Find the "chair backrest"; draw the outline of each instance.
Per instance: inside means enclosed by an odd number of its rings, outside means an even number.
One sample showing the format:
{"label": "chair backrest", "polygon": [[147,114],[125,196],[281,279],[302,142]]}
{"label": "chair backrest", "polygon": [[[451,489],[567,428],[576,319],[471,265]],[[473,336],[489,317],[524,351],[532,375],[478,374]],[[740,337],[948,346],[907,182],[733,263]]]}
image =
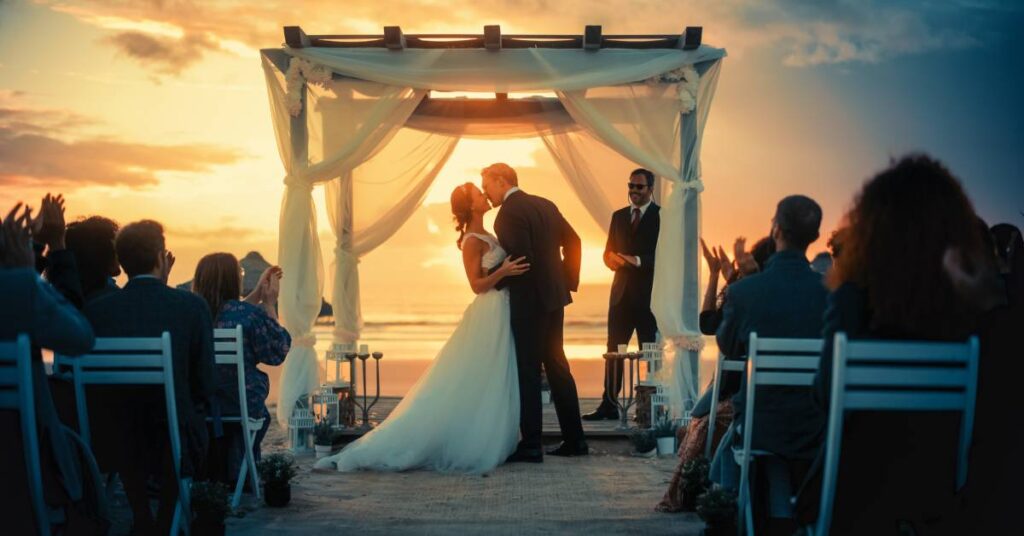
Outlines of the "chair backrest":
{"label": "chair backrest", "polygon": [[91,440],[85,387],[89,385],[162,385],[164,390],[173,460],[179,475],[181,449],[174,381],[170,333],[165,331],[160,337],[146,338],[97,338],[92,351],[84,356],[72,357],[54,354],[54,370],[70,370],[74,385],[80,436],[91,448]]}
{"label": "chair backrest", "polygon": [[24,334],[19,334],[15,341],[0,341],[0,409],[18,411],[23,441],[26,475],[29,485],[32,505],[40,534],[49,534],[51,529],[43,494],[41,476],[40,446],[37,428],[31,366],[31,347],[29,337]]}
{"label": "chair backrest", "polygon": [[817,339],[760,338],[756,332],[750,334],[748,348],[748,361],[743,433],[744,439],[744,448],[749,451],[752,433],[756,388],[766,386],[811,386],[820,363],[823,340]]}
{"label": "chair backrest", "polygon": [[967,457],[972,433],[977,382],[979,345],[976,336],[963,343],[879,341],[849,341],[845,333],[837,333],[834,340],[833,367],[821,506],[816,533],[827,534],[831,519],[842,439],[843,417],[846,410],[919,411],[961,411],[962,417],[958,447],[957,490],[965,484],[967,473]]}
{"label": "chair backrest", "polygon": [[217,365],[236,366],[238,396],[241,422],[245,423],[248,419],[246,389],[245,381],[243,332],[242,325],[231,328],[218,328],[213,330],[215,361]]}
{"label": "chair backrest", "polygon": [[708,418],[708,430],[705,448],[705,457],[710,460],[713,454],[712,450],[716,425],[718,400],[720,395],[722,378],[724,372],[741,372],[745,371],[747,362],[746,359],[728,359],[724,354],[719,353],[713,378],[710,408]]}

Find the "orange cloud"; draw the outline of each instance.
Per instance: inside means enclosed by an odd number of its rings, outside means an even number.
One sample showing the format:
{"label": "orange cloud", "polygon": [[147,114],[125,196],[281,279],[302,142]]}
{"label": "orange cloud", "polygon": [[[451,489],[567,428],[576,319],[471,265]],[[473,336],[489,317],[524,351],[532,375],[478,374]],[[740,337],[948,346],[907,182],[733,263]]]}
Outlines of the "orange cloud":
{"label": "orange cloud", "polygon": [[145,66],[150,67],[159,73],[174,75],[180,74],[187,67],[201,60],[204,52],[219,49],[219,45],[205,34],[187,34],[179,39],[155,36],[137,31],[127,31],[116,34],[104,40],[113,45],[123,53]]}

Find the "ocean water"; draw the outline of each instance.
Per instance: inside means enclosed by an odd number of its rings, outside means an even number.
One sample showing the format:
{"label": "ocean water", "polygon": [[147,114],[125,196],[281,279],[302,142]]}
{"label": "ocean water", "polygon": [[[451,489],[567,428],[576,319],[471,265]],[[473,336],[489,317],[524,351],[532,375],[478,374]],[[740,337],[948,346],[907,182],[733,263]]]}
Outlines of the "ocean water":
{"label": "ocean water", "polygon": [[[406,392],[434,358],[458,323],[464,310],[473,299],[472,293],[460,286],[437,286],[425,291],[396,291],[364,292],[362,309],[364,326],[360,343],[368,345],[370,352],[379,351],[384,353],[381,376],[382,394],[390,396],[401,396]],[[606,345],[607,309],[610,289],[608,285],[584,285],[574,296],[574,303],[566,308],[564,328],[564,348],[574,374],[581,397],[599,397],[603,389],[603,355]],[[327,319],[316,326],[318,356],[322,356],[331,347],[333,324]],[[713,357],[718,355],[711,336],[703,353],[701,363],[701,384],[706,383]],[[375,381],[372,365],[368,378],[371,387]],[[638,349],[635,338],[628,344],[631,350]]]}

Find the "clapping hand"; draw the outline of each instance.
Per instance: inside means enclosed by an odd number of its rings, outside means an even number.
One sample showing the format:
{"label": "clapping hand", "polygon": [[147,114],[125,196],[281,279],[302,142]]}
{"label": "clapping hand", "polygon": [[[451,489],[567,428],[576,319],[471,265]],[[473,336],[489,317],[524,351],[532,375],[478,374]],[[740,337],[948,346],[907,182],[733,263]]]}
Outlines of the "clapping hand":
{"label": "clapping hand", "polygon": [[724,249],[720,245],[717,248],[717,253],[722,275],[727,282],[732,280],[736,274],[736,269],[732,260],[730,260]]}
{"label": "clapping hand", "polygon": [[17,203],[3,220],[0,232],[0,266],[15,268],[33,267],[35,260],[31,245],[31,208],[26,206],[19,217],[18,212],[22,207],[23,203]]}
{"label": "clapping hand", "polygon": [[48,193],[42,200],[38,216],[31,221],[31,229],[34,239],[40,243],[48,246],[51,251],[65,249],[65,234],[66,230],[64,200],[62,195],[53,196]]}
{"label": "clapping hand", "polygon": [[278,266],[270,266],[261,276],[260,283],[258,286],[262,285],[262,303],[271,307],[276,306],[280,291],[280,281],[283,276],[283,270]]}
{"label": "clapping hand", "polygon": [[710,271],[713,277],[718,275],[722,270],[722,265],[721,261],[712,250],[708,248],[702,237],[700,241],[704,257],[708,265]]}

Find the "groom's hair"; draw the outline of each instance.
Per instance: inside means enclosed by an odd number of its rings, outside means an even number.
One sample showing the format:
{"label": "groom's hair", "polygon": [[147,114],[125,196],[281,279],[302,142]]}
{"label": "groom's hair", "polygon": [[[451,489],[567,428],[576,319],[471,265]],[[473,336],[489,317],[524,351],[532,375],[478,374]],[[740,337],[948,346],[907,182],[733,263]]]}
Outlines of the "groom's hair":
{"label": "groom's hair", "polygon": [[510,186],[518,186],[518,180],[516,171],[510,166],[504,163],[495,163],[485,168],[481,171],[481,175],[485,177],[489,176],[495,178],[500,178],[507,184]]}

